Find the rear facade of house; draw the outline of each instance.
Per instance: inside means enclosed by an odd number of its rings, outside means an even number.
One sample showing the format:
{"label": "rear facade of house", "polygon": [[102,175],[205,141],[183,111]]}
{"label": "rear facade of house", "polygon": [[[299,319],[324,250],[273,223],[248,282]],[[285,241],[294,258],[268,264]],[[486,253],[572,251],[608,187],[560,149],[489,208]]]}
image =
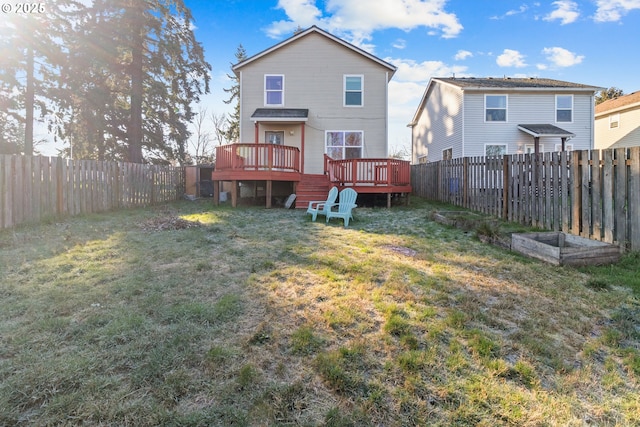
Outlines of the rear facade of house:
{"label": "rear facade of house", "polygon": [[[276,143],[303,149],[303,173],[322,174],[324,165],[324,153],[330,154],[333,159],[387,157],[387,120],[388,98],[387,85],[395,71],[395,67],[349,45],[314,27],[269,50],[235,66],[234,70],[240,78],[240,142]],[[302,144],[301,124],[304,124],[304,148]]]}
{"label": "rear facade of house", "polygon": [[272,201],[292,193],[297,194],[295,207],[306,208],[309,200],[318,200],[324,198],[331,186],[354,188],[359,193],[386,194],[389,207],[393,195],[407,195],[411,192],[409,162],[388,158],[388,84],[396,70],[394,66],[317,27],[313,26],[233,66],[233,70],[239,81],[240,129],[239,142],[216,148],[216,168],[212,174],[215,194],[224,185],[231,195],[232,206],[245,196],[265,199],[268,208]]}
{"label": "rear facade of house", "polygon": [[594,97],[598,87],[548,79],[524,78],[434,78],[429,83],[419,107],[410,126],[412,130],[412,163],[416,164],[454,158],[534,152],[536,143],[540,152],[560,151],[563,147],[567,150],[592,149],[594,144],[593,118],[594,114]]}

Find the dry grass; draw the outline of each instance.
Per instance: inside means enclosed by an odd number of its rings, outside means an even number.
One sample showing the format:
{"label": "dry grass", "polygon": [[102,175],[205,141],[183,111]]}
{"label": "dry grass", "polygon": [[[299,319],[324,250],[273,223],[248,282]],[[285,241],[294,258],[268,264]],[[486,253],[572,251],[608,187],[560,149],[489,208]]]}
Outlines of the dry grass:
{"label": "dry grass", "polygon": [[80,218],[0,233],[0,425],[318,425],[335,426],[386,425],[632,425],[640,423],[640,332],[637,328],[640,306],[630,289],[614,285],[594,286],[596,273],[541,264],[478,241],[474,233],[444,227],[429,219],[430,205],[417,199],[411,208],[357,209],[355,222],[347,229],[337,224],[312,223],[301,211],[214,208],[206,202],[184,202],[158,209],[138,210]]}

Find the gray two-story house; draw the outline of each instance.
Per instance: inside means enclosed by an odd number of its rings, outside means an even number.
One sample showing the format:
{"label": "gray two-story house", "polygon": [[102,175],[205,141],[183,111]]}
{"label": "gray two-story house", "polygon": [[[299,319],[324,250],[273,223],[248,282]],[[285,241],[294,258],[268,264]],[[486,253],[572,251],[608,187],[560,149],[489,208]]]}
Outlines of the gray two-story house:
{"label": "gray two-story house", "polygon": [[412,160],[414,164],[454,158],[583,149],[592,149],[594,145],[594,97],[599,87],[549,79],[535,78],[431,78],[411,123],[412,141]]}

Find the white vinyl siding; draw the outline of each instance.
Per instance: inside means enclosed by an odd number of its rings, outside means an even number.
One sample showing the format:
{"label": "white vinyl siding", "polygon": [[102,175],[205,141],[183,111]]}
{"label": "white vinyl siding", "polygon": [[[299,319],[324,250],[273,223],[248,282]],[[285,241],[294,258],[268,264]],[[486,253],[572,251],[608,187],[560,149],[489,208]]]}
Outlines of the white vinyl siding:
{"label": "white vinyl siding", "polygon": [[[592,103],[593,97],[589,94],[573,94],[573,123],[556,123],[556,94],[552,92],[510,92],[508,98],[508,123],[493,122],[489,123],[484,121],[484,95],[480,92],[467,92],[465,96],[464,115],[465,119],[464,132],[464,156],[484,156],[484,144],[506,144],[508,154],[524,153],[526,144],[533,144],[533,137],[517,129],[517,124],[543,123],[553,124],[576,135],[571,142],[577,150],[593,149],[591,130],[594,111]],[[540,143],[551,147],[560,142],[560,138],[541,138]],[[454,158],[456,157],[454,148]]]}
{"label": "white vinyl siding", "polygon": [[442,160],[442,152],[451,147],[453,158],[463,157],[462,147],[463,133],[462,92],[454,87],[442,84],[434,84],[416,124],[412,131],[412,163],[418,163],[423,159],[429,162]]}

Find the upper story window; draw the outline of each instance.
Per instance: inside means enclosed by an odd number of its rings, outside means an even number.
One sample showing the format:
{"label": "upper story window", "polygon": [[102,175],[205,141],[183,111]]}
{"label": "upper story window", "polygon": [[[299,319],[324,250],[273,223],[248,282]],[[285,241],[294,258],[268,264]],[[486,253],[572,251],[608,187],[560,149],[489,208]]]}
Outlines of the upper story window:
{"label": "upper story window", "polygon": [[344,75],[344,106],[363,106],[363,76],[359,75]]}
{"label": "upper story window", "polygon": [[485,122],[507,122],[507,95],[485,95]]}
{"label": "upper story window", "polygon": [[335,160],[362,158],[363,146],[363,131],[326,131],[326,154],[330,157]]}
{"label": "upper story window", "polygon": [[619,127],[620,115],[618,114],[614,114],[610,116],[609,117],[609,127],[610,129],[617,128]]}
{"label": "upper story window", "polygon": [[556,95],[556,122],[572,122],[573,120],[572,116],[573,104],[573,95]]}
{"label": "upper story window", "polygon": [[453,156],[453,148],[451,147],[452,148],[448,148],[442,151],[442,160],[452,160]]}
{"label": "upper story window", "polygon": [[265,89],[264,102],[265,106],[284,106],[284,75],[265,75]]}

